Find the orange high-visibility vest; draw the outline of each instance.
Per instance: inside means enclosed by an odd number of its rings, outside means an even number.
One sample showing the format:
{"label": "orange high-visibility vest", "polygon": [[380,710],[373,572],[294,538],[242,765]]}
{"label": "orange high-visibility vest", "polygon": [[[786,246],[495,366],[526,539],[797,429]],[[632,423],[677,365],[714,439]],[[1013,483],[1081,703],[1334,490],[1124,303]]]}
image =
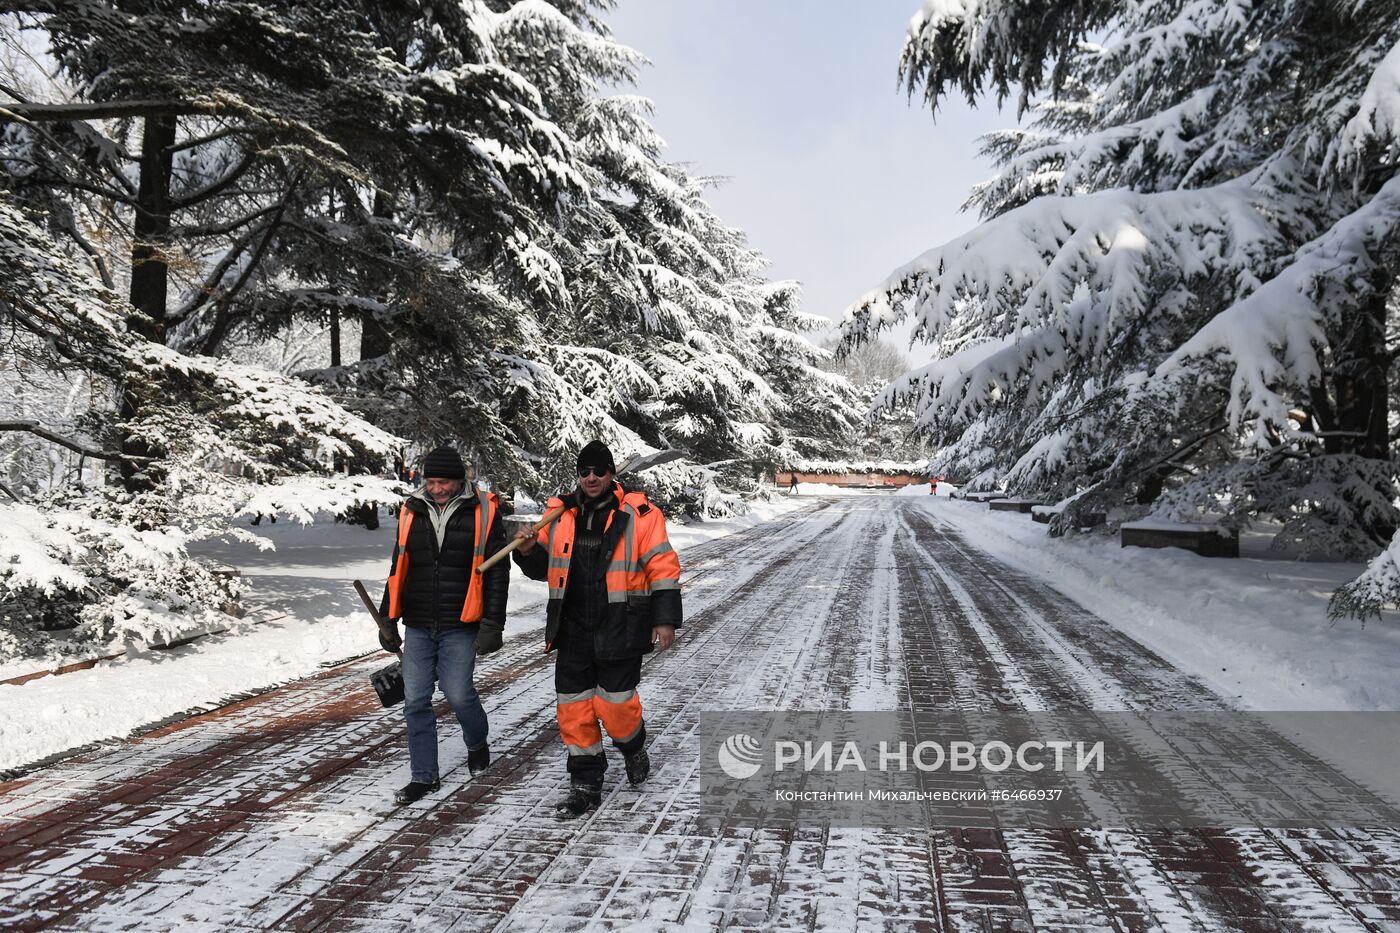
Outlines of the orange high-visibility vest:
{"label": "orange high-visibility vest", "polygon": [[[623,492],[620,486],[613,491],[618,500],[618,512],[629,514],[630,520],[608,560],[605,577],[607,601],[612,604],[641,599],[659,590],[680,589],[680,566],[678,557],[668,539],[663,514],[640,492]],[[537,541],[548,553],[547,583],[551,614],[557,615],[566,590],[577,515],[576,509],[567,509],[554,523],[538,532]],[[561,499],[551,498],[547,504],[547,510],[564,504]],[[615,511],[607,521],[610,528],[617,515]]]}
{"label": "orange high-visibility vest", "polygon": [[[463,623],[478,622],[483,616],[482,575],[476,570],[486,557],[487,537],[492,522],[498,510],[498,496],[478,490],[475,507],[476,511],[474,542],[467,593],[460,618]],[[409,566],[407,543],[414,515],[405,503],[399,514],[397,539],[388,583],[389,603],[389,619],[400,619],[402,612],[402,594],[406,583]]]}

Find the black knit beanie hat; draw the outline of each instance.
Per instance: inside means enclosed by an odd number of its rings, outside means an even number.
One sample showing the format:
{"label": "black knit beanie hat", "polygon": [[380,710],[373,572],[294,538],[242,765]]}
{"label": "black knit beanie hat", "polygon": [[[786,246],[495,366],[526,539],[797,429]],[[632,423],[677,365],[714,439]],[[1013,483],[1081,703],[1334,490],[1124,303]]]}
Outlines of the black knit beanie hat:
{"label": "black knit beanie hat", "polygon": [[466,477],[465,467],[463,461],[457,451],[448,446],[441,446],[428,453],[424,459],[423,470],[424,479],[437,478],[464,481]]}
{"label": "black knit beanie hat", "polygon": [[608,472],[615,473],[616,469],[612,453],[608,447],[600,441],[595,440],[590,442],[580,450],[577,461],[577,466],[581,468],[585,467],[606,468]]}

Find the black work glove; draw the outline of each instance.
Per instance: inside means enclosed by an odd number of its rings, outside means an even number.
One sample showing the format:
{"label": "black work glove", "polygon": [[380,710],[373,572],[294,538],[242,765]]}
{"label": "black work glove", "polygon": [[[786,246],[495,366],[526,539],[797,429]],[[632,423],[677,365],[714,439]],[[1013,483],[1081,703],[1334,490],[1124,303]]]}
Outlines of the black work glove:
{"label": "black work glove", "polygon": [[393,631],[386,631],[381,629],[378,634],[378,639],[381,646],[385,651],[396,654],[400,652],[402,648],[402,640],[397,631],[397,626],[393,623],[389,624],[394,626]]}
{"label": "black work glove", "polygon": [[476,652],[479,657],[491,654],[501,649],[503,645],[503,639],[504,621],[500,620],[483,619],[478,624],[476,643]]}

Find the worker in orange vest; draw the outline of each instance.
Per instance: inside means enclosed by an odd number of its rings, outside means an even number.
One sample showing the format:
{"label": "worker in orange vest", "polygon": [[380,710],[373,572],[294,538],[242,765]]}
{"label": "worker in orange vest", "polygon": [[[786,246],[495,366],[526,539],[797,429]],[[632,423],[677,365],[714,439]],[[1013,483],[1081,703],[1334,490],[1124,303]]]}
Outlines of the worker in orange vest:
{"label": "worker in orange vest", "polygon": [[479,574],[475,567],[505,544],[497,496],[467,482],[464,462],[455,450],[444,446],[431,451],[424,460],[425,485],[409,496],[399,511],[398,530],[380,615],[394,623],[401,618],[405,625],[404,639],[380,632],[381,646],[392,653],[401,647],[411,778],[394,796],[398,803],[411,803],[439,788],[436,718],[432,706],[433,684],[438,682],[462,729],[470,774],[476,775],[490,764],[487,718],[473,682],[475,659],[501,649],[509,583],[509,568],[503,562]]}
{"label": "worker in orange vest", "polygon": [[564,496],[550,499],[546,508],[566,507],[559,519],[537,533],[527,529],[517,535],[523,542],[513,557],[528,578],[549,581],[545,650],[557,650],[555,676],[558,728],[568,754],[569,794],[557,809],[562,818],[575,818],[600,805],[606,761],[603,743],[604,730],[622,755],[629,783],[640,784],[650,773],[642,706],[638,693],[643,655],[669,647],[681,622],[680,564],[668,538],[663,513],[640,492],[627,492],[613,479],[616,469],[611,450],[595,440],[582,449],[577,459],[578,489]]}

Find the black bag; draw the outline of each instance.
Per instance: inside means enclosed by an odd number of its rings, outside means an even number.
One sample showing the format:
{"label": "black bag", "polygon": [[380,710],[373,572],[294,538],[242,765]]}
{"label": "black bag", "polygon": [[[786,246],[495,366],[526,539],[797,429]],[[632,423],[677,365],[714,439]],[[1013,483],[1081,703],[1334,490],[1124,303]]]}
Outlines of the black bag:
{"label": "black bag", "polygon": [[402,702],[405,698],[405,692],[401,666],[398,660],[373,673],[370,679],[372,685],[380,700],[383,707],[388,708]]}

